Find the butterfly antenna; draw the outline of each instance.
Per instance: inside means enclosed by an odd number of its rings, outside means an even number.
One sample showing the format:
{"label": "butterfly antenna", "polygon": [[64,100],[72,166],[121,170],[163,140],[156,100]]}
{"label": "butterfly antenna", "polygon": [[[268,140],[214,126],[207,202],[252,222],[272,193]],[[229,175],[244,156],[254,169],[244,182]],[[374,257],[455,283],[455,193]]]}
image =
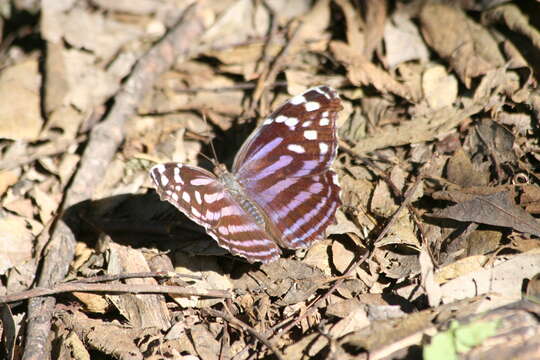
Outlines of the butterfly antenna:
{"label": "butterfly antenna", "polygon": [[[202,156],[204,157],[208,160],[215,166],[219,163],[216,151],[215,152],[215,148],[213,144],[213,140],[210,138],[209,144],[212,151],[212,153],[214,157],[214,159],[209,158],[208,156],[204,155]],[[204,112],[202,114],[203,119],[208,127],[209,127],[209,122],[208,124],[207,118]]]}
{"label": "butterfly antenna", "polygon": [[201,152],[199,155],[200,155],[211,163],[215,165],[215,161],[217,161],[211,157],[208,156]]}

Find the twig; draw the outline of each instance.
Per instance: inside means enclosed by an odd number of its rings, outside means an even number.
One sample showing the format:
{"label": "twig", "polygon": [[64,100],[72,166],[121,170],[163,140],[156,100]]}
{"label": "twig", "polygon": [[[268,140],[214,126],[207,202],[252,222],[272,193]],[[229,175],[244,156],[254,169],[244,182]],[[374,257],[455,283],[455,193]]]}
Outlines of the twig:
{"label": "twig", "polygon": [[0,303],[9,303],[39,297],[69,292],[95,292],[139,294],[152,293],[169,294],[187,296],[197,296],[209,298],[229,298],[233,296],[226,290],[214,290],[210,289],[205,291],[195,290],[181,286],[154,285],[150,284],[105,284],[85,283],[71,282],[58,284],[51,288],[34,288],[30,290],[0,297]]}
{"label": "twig", "polygon": [[358,258],[349,268],[349,269],[344,275],[339,277],[335,283],[321,296],[310,304],[305,312],[299,316],[292,322],[284,328],[282,330],[280,333],[281,334],[287,333],[291,328],[297,325],[302,321],[316,309],[317,309],[319,303],[321,303],[327,299],[343,282],[347,278],[351,276],[353,269],[354,269],[365,261],[369,256],[371,252],[366,252],[363,256]]}
{"label": "twig", "polygon": [[[204,30],[204,27],[196,3],[182,13],[182,18],[174,29],[137,62],[131,74],[115,97],[115,101],[105,119],[91,130],[89,140],[80,162],[80,166],[64,199],[64,209],[72,206],[79,202],[90,198],[102,179],[99,175],[105,173],[106,169],[124,138],[124,125],[127,119],[134,115],[146,92],[151,89],[157,78],[164,72],[169,69],[178,58],[187,58]],[[51,238],[44,251],[42,270],[39,276],[38,287],[50,288],[56,283],[64,279],[74,255],[75,236],[63,220],[59,220],[53,227]],[[23,360],[34,360],[48,358],[47,352],[52,313],[55,303],[54,297],[30,299],[28,306],[27,334]],[[61,213],[61,207],[57,213]]]}
{"label": "twig", "polygon": [[211,316],[216,317],[220,317],[222,318],[231,324],[241,328],[249,333],[263,343],[266,347],[272,351],[279,360],[284,360],[283,356],[280,351],[276,348],[268,338],[247,324],[227,313],[216,310],[209,308],[203,308],[201,310]]}
{"label": "twig", "polygon": [[[174,91],[178,93],[186,93],[209,92],[213,92],[218,93],[231,91],[246,90],[250,90],[256,88],[256,84],[249,82],[245,82],[243,83],[239,83],[232,86],[219,87],[213,88],[195,88],[197,87],[189,88],[175,88]],[[286,81],[275,81],[274,83],[267,86],[269,88],[284,87],[288,86]]]}
{"label": "twig", "polygon": [[[301,22],[296,28],[293,33],[291,37],[284,47],[280,54],[275,58],[274,62],[270,65],[268,69],[262,73],[257,82],[257,85],[254,92],[252,102],[248,111],[248,114],[253,114],[263,94],[266,89],[266,84],[273,84],[279,73],[284,67],[286,64],[286,60],[292,46],[297,41],[297,36],[300,32],[302,26]],[[261,112],[266,113],[266,109],[263,107]]]}
{"label": "twig", "polygon": [[41,145],[38,145],[26,151],[24,156],[6,157],[0,160],[0,169],[12,169],[27,164],[44,157],[52,156],[66,152],[68,148],[75,144],[80,144],[86,140],[86,136],[82,135],[74,139],[66,139],[55,141]]}
{"label": "twig", "polygon": [[168,278],[181,277],[196,280],[202,280],[202,277],[197,275],[183,274],[172,272],[158,271],[160,272],[144,272],[126,273],[107,275],[103,275],[85,278],[79,278],[72,281],[72,282],[83,283],[94,283],[112,281],[127,279],[138,278],[156,278]]}

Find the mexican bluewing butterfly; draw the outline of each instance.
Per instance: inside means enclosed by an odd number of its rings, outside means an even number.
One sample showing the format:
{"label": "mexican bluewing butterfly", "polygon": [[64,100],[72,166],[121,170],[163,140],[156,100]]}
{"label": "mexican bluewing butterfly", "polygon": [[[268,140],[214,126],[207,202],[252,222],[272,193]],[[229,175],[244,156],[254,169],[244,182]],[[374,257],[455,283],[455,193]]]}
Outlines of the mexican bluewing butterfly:
{"label": "mexican bluewing butterfly", "polygon": [[260,261],[266,263],[279,259],[281,251],[278,246],[291,249],[305,248],[324,236],[325,230],[334,220],[335,211],[341,205],[337,175],[329,168],[336,156],[338,146],[336,124],[337,113],[342,109],[341,101],[336,91],[326,86],[318,86],[310,89],[286,102],[267,118],[247,139],[236,156],[230,173],[222,163],[214,168],[215,175],[202,168],[179,163],[168,163],[156,165],[149,171],[161,199],[170,202],[192,220],[205,228],[208,234],[216,240],[221,247],[228,249],[231,253],[245,257],[250,262]]}

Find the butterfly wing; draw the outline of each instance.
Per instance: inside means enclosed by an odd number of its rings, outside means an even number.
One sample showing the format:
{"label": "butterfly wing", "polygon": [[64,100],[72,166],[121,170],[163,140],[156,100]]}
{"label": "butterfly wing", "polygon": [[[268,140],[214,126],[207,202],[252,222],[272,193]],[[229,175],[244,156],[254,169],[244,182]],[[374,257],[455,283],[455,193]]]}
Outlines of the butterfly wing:
{"label": "butterfly wing", "polygon": [[267,188],[260,188],[255,185],[250,192],[256,202],[262,206],[270,220],[276,238],[280,239],[280,245],[287,248],[293,249],[309,247],[313,243],[322,237],[327,227],[334,222],[334,213],[341,204],[340,197],[340,189],[337,176],[331,169],[320,175],[303,177],[299,178],[285,178],[278,181],[272,186]]}
{"label": "butterfly wing", "polygon": [[193,221],[204,227],[209,235],[216,240],[219,245],[234,254],[244,257],[250,262],[259,261],[265,263],[277,260],[281,252],[279,248],[250,216],[236,202],[213,174],[201,168],[178,163],[166,163],[154,166],[150,171],[151,177],[161,198],[171,203]]}
{"label": "butterfly wing", "polygon": [[301,94],[290,99],[267,118],[260,127],[256,129],[243,145],[235,159],[232,171],[239,180],[255,182],[259,181],[289,177],[299,177],[319,174],[328,169],[335,158],[338,146],[337,142],[336,121],[338,113],[342,108],[341,101],[336,91],[326,86],[320,86],[308,90]]}
{"label": "butterfly wing", "polygon": [[340,190],[336,174],[328,168],[335,159],[338,145],[336,121],[338,113],[342,108],[338,94],[332,89],[326,86],[320,86],[309,90],[289,100],[265,120],[262,126],[253,133],[243,146],[235,160],[233,171],[247,193],[265,212],[269,220],[269,227],[275,238],[279,239],[282,246],[294,249],[308,246],[323,235],[326,229],[334,220],[335,211],[341,204],[339,197]]}

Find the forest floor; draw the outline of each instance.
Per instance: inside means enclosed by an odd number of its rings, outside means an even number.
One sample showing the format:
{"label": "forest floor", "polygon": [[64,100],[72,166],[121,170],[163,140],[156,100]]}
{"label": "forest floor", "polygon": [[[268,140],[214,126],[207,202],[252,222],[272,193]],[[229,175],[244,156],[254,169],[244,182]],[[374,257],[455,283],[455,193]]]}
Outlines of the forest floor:
{"label": "forest floor", "polygon": [[[11,359],[309,359],[540,359],[540,90],[540,16],[540,2],[454,1],[450,5],[435,1],[323,0],[230,0],[218,1],[168,0],[111,1],[101,0],[10,1],[0,4],[0,248],[1,358]],[[316,85],[329,85],[339,93],[343,107],[338,116],[339,151],[332,166],[341,184],[341,203],[324,238],[305,249],[284,250],[278,261],[260,265],[232,255],[168,202],[160,201],[148,172],[153,165],[172,161],[209,168],[213,144],[218,160],[229,166],[249,133],[284,101]]]}

